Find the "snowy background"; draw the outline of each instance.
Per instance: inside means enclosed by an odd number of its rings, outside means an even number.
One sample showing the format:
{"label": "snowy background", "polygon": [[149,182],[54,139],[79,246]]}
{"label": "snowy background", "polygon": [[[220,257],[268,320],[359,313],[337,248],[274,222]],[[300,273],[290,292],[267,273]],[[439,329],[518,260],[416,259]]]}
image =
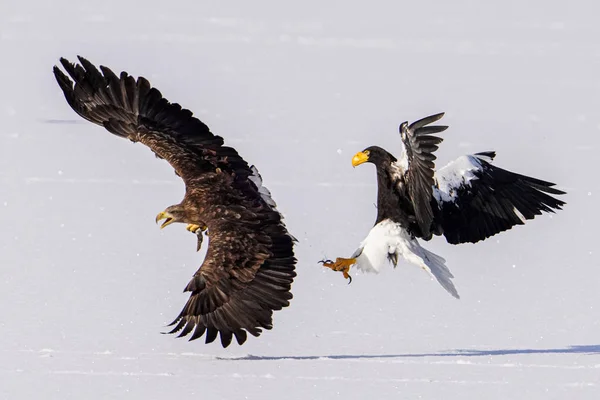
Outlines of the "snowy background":
{"label": "snowy background", "polygon": [[[391,399],[598,399],[600,394],[600,270],[596,229],[599,223],[596,151],[600,143],[600,6],[595,2],[523,1],[383,2],[303,2],[128,1],[1,1],[0,5],[0,255],[0,399],[144,399],[165,398],[246,399]],[[259,169],[299,243],[296,249],[299,262],[292,306],[275,314],[273,330],[228,349],[160,334],[188,299],[181,291],[203,259],[195,251],[195,237],[178,224],[162,231],[154,224],[154,215],[183,198],[183,185],[164,161],[156,160],[148,149],[119,139],[77,117],[65,101],[50,71],[61,56],[74,60],[77,53],[113,69],[147,77],[169,99],[187,107]],[[375,144],[400,153],[399,123],[446,110],[443,123],[450,125],[438,155],[438,167],[465,153],[496,149],[496,165],[555,182],[568,193],[566,209],[551,217],[547,215],[477,245],[451,246],[438,237],[424,246],[446,258],[462,298],[457,302],[417,267],[403,264],[378,276],[360,275],[348,286],[341,276],[316,264],[323,257],[350,256],[375,221],[375,175],[373,166],[350,167],[353,153]]]}

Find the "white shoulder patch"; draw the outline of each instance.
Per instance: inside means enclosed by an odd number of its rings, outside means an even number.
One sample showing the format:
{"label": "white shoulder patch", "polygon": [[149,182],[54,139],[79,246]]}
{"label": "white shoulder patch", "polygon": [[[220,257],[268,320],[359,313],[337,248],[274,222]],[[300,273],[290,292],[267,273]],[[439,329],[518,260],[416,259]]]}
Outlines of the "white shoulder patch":
{"label": "white shoulder patch", "polygon": [[491,163],[493,162],[493,158],[485,154],[481,153],[479,154],[471,156],[480,159],[489,163]]}
{"label": "white shoulder patch", "polygon": [[399,175],[404,175],[409,168],[409,162],[405,146],[403,144],[402,147],[402,151],[399,159],[396,161],[392,163],[392,169],[398,171]]}
{"label": "white shoulder patch", "polygon": [[[433,189],[433,196],[439,202],[455,202],[458,189],[471,185],[471,181],[477,178],[474,172],[482,170],[482,165],[478,156],[466,155],[460,157],[439,170],[435,173],[434,178],[437,184]],[[488,158],[484,156],[480,159]]]}
{"label": "white shoulder patch", "polygon": [[391,166],[392,176],[395,180],[399,180],[403,178],[407,170],[404,165],[400,162],[402,160],[399,160],[391,163]]}

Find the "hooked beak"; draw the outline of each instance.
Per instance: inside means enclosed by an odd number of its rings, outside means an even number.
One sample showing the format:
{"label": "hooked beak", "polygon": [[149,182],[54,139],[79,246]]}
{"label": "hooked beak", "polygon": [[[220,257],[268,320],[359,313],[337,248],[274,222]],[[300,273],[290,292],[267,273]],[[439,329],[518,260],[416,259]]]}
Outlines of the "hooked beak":
{"label": "hooked beak", "polygon": [[164,219],[166,220],[161,224],[160,228],[162,229],[167,226],[174,222],[174,218],[173,217],[170,213],[164,211],[159,213],[156,217],[156,223]]}
{"label": "hooked beak", "polygon": [[368,161],[369,160],[369,156],[364,152],[357,152],[352,159],[352,166],[355,167]]}

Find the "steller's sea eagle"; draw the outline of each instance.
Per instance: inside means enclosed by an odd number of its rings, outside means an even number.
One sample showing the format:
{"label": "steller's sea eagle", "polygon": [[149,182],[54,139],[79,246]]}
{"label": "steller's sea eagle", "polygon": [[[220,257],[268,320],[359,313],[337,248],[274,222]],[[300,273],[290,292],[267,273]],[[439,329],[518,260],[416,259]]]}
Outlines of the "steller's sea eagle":
{"label": "steller's sea eagle", "polygon": [[404,147],[399,160],[381,147],[371,146],[356,154],[351,161],[354,167],[367,162],[375,164],[377,176],[377,218],[374,226],[351,258],[338,258],[334,261],[328,260],[321,261],[326,267],[343,272],[345,278],[352,280],[348,273],[351,265],[364,272],[377,272],[389,261],[396,267],[399,255],[422,268],[433,276],[454,298],[460,298],[452,280],[453,276],[445,264],[444,259],[421,247],[417,239],[430,240],[433,235],[443,235],[450,244],[475,243],[529,220],[542,213],[561,209],[565,202],[551,196],[566,193],[553,187],[553,183],[514,173],[492,165],[495,152],[491,151],[462,156],[435,172],[435,152],[443,139],[432,135],[444,131],[449,127],[429,125],[443,117],[444,112],[421,119],[411,124],[404,122],[398,127]]}
{"label": "steller's sea eagle", "polygon": [[206,343],[212,343],[220,332],[221,346],[228,347],[234,335],[240,346],[247,340],[247,332],[258,337],[264,329],[272,329],[272,313],[289,305],[291,285],[295,276],[294,238],[288,232],[268,189],[262,185],[262,180],[256,168],[247,164],[233,148],[225,146],[222,138],[213,134],[206,125],[178,104],[169,102],[143,77],[135,79],[122,71],[119,77],[107,68],[100,65],[100,71],[86,59],[79,57],[80,64],[74,64],[63,58],[59,60],[71,79],[55,65],[54,74],[68,103],[78,115],[89,121],[102,126],[114,135],[147,145],[158,158],[166,159],[185,183],[185,195],[181,203],[168,207],[157,215],[156,222],[163,220],[162,228],[175,222],[188,223],[187,229],[197,234],[200,247],[203,231],[208,230],[209,245],[205,259],[184,290],[192,293],[181,312],[171,324],[176,326],[170,333],[180,332],[180,337],[192,333],[190,341],[206,335]]}

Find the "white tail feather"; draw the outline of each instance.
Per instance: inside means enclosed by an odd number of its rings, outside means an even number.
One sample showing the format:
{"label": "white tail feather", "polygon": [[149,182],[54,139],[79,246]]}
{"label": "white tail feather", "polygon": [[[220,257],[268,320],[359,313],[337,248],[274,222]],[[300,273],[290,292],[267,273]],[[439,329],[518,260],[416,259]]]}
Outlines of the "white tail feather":
{"label": "white tail feather", "polygon": [[426,270],[439,282],[444,289],[454,297],[458,299],[460,298],[456,288],[451,280],[454,276],[445,264],[445,259],[421,247],[423,254],[423,262],[427,268]]}

